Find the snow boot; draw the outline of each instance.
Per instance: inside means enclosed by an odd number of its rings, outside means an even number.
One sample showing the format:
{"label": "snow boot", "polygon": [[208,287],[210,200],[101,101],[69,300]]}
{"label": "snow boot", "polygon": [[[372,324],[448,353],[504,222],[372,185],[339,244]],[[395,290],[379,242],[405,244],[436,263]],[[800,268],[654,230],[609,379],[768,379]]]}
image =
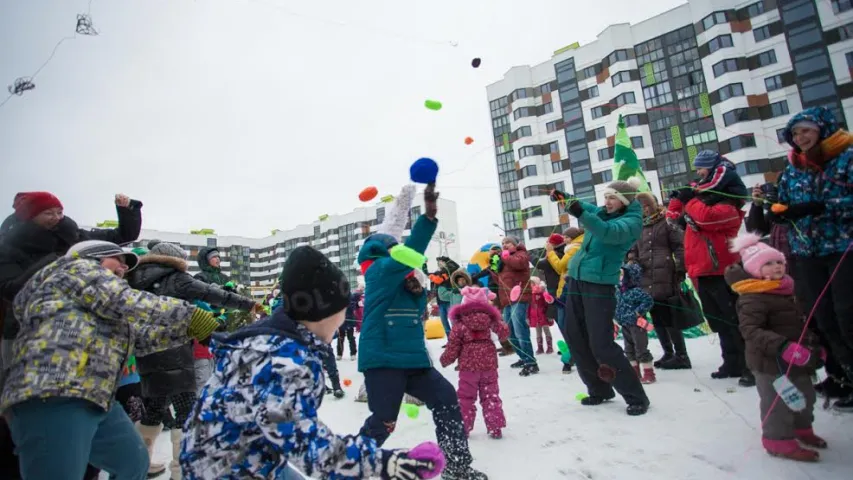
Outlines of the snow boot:
{"label": "snow boot", "polygon": [[641,383],[646,384],[652,384],[656,382],[656,377],[654,369],[652,364],[643,364],[642,368],[643,372],[641,379]]}
{"label": "snow boot", "polygon": [[535,353],[536,354],[540,354],[540,355],[544,353],[543,346],[543,340],[540,336],[538,339],[537,337],[537,349]]}
{"label": "snow boot", "polygon": [[569,364],[563,364],[562,373],[563,374],[571,374],[572,372],[572,366],[569,362]]}
{"label": "snow boot", "polygon": [[516,369],[523,368],[525,364],[526,363],[522,360],[519,360],[510,365],[510,368]]}
{"label": "snow boot", "polygon": [[343,357],[342,355],[337,355],[336,359],[338,362],[342,361]]}
{"label": "snow boot", "polygon": [[827,442],[822,438],[814,434],[813,428],[803,429],[795,430],[795,434],[800,443],[804,444],[807,446],[822,449],[828,448]]}
{"label": "snow boot", "polygon": [[488,480],[488,476],[482,472],[474,469],[469,466],[459,469],[446,468],[442,473],[441,478],[443,480]]}
{"label": "snow boot", "polygon": [[732,368],[724,364],[725,365],[720,366],[717,371],[711,373],[711,378],[715,379],[738,378],[742,376],[742,370],[738,369]]}
{"label": "snow boot", "polygon": [[819,460],[819,452],[801,447],[796,440],[773,440],[762,438],[762,444],[767,452],[772,456],[784,458],[804,462],[815,462]]}
{"label": "snow boot", "polygon": [[546,354],[551,354],[555,353],[554,351],[553,344],[553,340],[550,338],[549,337],[546,352]]}
{"label": "snow boot", "polygon": [[170,431],[170,436],[172,447],[172,452],[173,458],[170,463],[169,467],[171,474],[171,480],[182,480],[182,473],[179,461],[181,452],[181,444],[183,433],[180,429],[174,429]]}
{"label": "snow boot", "polygon": [[595,395],[590,395],[586,397],[581,400],[581,404],[585,406],[596,406],[609,401],[615,398],[615,394],[610,395],[612,396],[607,397],[603,397]]}
{"label": "snow boot", "polygon": [[643,415],[648,412],[649,402],[638,404],[630,404],[626,407],[626,411],[627,415],[632,416],[638,416]]}
{"label": "snow boot", "polygon": [[661,359],[659,362],[655,362],[654,367],[667,370],[692,369],[692,365],[690,360],[687,355],[674,355],[668,360]]}
{"label": "snow boot", "polygon": [[147,449],[149,457],[149,462],[148,477],[150,478],[155,477],[163,473],[166,469],[166,465],[164,464],[153,462],[153,448],[158,436],[162,430],[162,425],[152,426],[147,426],[137,422],[136,426],[138,431],[143,439]]}
{"label": "snow boot", "polygon": [[743,373],[738,382],[739,385],[743,387],[754,387],[756,384],[755,378],[751,371],[747,370],[744,370]]}
{"label": "snow boot", "polygon": [[502,437],[502,432],[499,428],[495,430],[491,431],[488,432],[489,437],[493,439],[501,439]]}
{"label": "snow boot", "polygon": [[539,374],[539,369],[538,364],[534,363],[529,364],[525,364],[522,369],[519,373],[520,376],[526,377],[535,374]]}
{"label": "snow boot", "polygon": [[653,363],[654,368],[662,368],[662,366],[665,362],[669,362],[670,361],[674,358],[674,354],[671,352],[665,352],[664,355]]}
{"label": "snow boot", "polygon": [[630,362],[635,373],[637,377],[637,378],[642,379],[643,375],[641,373],[640,366],[638,362],[632,361]]}
{"label": "snow boot", "polygon": [[838,400],[834,402],[833,407],[836,411],[848,413],[853,412],[853,395],[848,395],[847,397]]}

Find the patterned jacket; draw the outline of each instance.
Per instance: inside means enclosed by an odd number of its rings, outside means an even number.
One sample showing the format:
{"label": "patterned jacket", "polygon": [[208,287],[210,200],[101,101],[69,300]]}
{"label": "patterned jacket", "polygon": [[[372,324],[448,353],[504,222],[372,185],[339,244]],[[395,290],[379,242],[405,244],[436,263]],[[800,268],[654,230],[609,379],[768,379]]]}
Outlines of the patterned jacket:
{"label": "patterned jacket", "polygon": [[623,276],[616,293],[616,301],[615,320],[622,325],[636,325],[638,317],[647,314],[654,304],[652,296],[641,288],[642,276],[642,268],[636,264],[626,264],[622,266]]}
{"label": "patterned jacket", "polygon": [[126,282],[92,260],[61,258],[38,272],[32,277],[15,298],[14,309],[21,326],[13,351],[13,357],[0,398],[0,412],[18,403],[37,398],[63,397],[89,400],[105,410],[109,409],[125,364],[135,348],[138,356],[171,348],[188,342],[191,336],[205,339],[217,325],[211,315],[185,302],[131,289]]}
{"label": "patterned jacket", "polygon": [[356,479],[380,476],[384,462],[390,452],[378,448],[375,440],[363,435],[337,436],[319,420],[318,413],[325,391],[325,380],[322,366],[326,343],[289,318],[281,309],[276,309],[271,316],[227,336],[217,334],[212,342],[216,364],[214,373],[204,388],[188,421],[180,458],[184,477],[189,480],[216,478],[222,480],[278,478],[289,462],[308,477],[331,479]]}

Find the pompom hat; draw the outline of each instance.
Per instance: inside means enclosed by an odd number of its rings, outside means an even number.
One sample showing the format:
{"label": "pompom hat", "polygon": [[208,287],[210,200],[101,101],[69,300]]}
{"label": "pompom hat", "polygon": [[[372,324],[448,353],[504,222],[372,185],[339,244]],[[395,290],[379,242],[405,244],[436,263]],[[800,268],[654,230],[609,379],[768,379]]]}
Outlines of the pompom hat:
{"label": "pompom hat", "polygon": [[731,241],[731,251],[736,252],[740,254],[743,267],[748,274],[755,278],[762,278],[761,271],[762,266],[772,261],[787,262],[783,253],[760,241],[760,236],[750,233],[740,235]]}
{"label": "pompom hat", "polygon": [[548,238],[548,243],[555,247],[559,247],[565,243],[565,239],[562,235],[558,234],[554,233],[556,234],[551,234]]}

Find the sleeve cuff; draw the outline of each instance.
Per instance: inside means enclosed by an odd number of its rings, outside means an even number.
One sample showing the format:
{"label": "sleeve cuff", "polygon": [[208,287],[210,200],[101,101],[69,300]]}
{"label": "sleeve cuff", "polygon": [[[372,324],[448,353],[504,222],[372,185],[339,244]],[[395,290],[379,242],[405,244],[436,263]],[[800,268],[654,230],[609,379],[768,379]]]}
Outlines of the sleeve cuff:
{"label": "sleeve cuff", "polygon": [[188,335],[193,338],[198,340],[202,340],[210,336],[215,331],[219,324],[210,312],[208,312],[197,307],[190,318],[188,331]]}

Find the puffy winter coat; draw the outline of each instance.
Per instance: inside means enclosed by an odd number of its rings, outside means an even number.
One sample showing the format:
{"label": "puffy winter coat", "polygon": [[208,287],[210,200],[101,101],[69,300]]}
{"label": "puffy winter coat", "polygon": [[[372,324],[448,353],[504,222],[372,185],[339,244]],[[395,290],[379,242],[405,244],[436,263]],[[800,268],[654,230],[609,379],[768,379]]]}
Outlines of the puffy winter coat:
{"label": "puffy winter coat", "polygon": [[[729,251],[729,242],[738,235],[744,215],[743,211],[728,201],[715,202],[714,193],[705,193],[690,200],[685,207],[684,213],[697,225],[698,230],[688,225],[685,230],[684,237],[684,260],[688,276],[693,279],[703,276],[720,276],[724,274],[726,268],[740,260],[739,254]],[[704,200],[713,199],[713,205],[706,204]]]}
{"label": "puffy winter coat", "polygon": [[[381,240],[382,234],[375,234],[366,239],[359,252],[358,260],[360,265],[372,261],[364,272],[365,281],[363,322],[359,342],[358,370],[362,372],[374,368],[426,368],[432,366],[423,331],[423,318],[426,307],[426,292],[416,294],[405,288],[406,278],[414,270],[390,258],[386,243]],[[421,214],[404,245],[421,253],[425,251],[439,223]]]}
{"label": "puffy winter coat", "polygon": [[14,299],[15,314],[22,325],[14,345],[13,356],[0,400],[0,411],[6,410],[9,406],[32,399],[59,397],[88,400],[104,410],[109,410],[125,363],[134,350],[143,355],[185,344],[193,337],[206,338],[218,325],[212,316],[183,301],[136,290],[97,262],[89,259],[71,259],[63,257],[36,273]]}
{"label": "puffy winter coat", "polygon": [[120,245],[134,241],[138,238],[141,227],[141,202],[133,200],[129,207],[117,207],[119,228],[84,230],[79,228],[75,221],[66,216],[52,229],[48,230],[32,222],[18,222],[14,216],[5,222],[7,230],[3,235],[3,240],[0,244],[0,309],[3,309],[3,338],[12,339],[17,335],[18,325],[11,310],[14,297],[32,275],[40,269],[60,256],[64,255],[71,246],[81,241],[90,240],[104,240]]}
{"label": "puffy winter coat", "polygon": [[[728,267],[725,273],[726,280],[739,296],[736,304],[739,322],[739,328],[745,342],[745,354],[747,366],[753,371],[779,376],[788,366],[779,358],[787,342],[797,342],[802,334],[805,327],[802,314],[793,295],[793,280],[787,292],[782,289],[775,290],[765,287],[769,282],[753,278],[747,274],[738,263]],[[811,361],[804,367],[793,367],[791,371],[792,375],[802,374],[807,375],[813,374],[817,366],[820,348],[818,339],[811,331],[807,329],[802,345],[812,350]]]}
{"label": "puffy winter coat", "polygon": [[510,254],[506,259],[502,259],[503,267],[498,273],[497,277],[499,288],[498,294],[501,307],[503,308],[511,304],[510,296],[510,292],[514,286],[519,286],[523,289],[517,302],[529,303],[531,299],[530,281],[531,271],[529,255],[524,245],[516,245],[516,251]]}
{"label": "puffy winter coat", "polygon": [[557,299],[561,296],[565,285],[569,262],[576,255],[584,241],[584,233],[574,238],[565,249],[562,255],[558,255],[556,252],[550,252],[545,256],[549,263],[560,275],[556,293]]}
{"label": "puffy winter coat", "polygon": [[642,268],[636,264],[627,264],[622,266],[623,276],[619,287],[616,292],[616,308],[614,316],[616,321],[622,325],[636,325],[638,317],[645,315],[652,308],[654,303],[651,295],[641,288],[642,274]]}
{"label": "puffy winter coat", "polygon": [[680,283],[686,271],[684,264],[684,233],[681,229],[666,222],[664,215],[658,215],[643,226],[641,237],[632,249],[635,257],[642,270],[642,288],[653,297],[655,301],[663,302],[678,293]]}
{"label": "puffy winter coat", "polygon": [[544,294],[549,293],[540,286],[533,285],[531,288],[531,301],[528,307],[527,313],[529,326],[532,328],[543,326],[551,326],[553,318],[556,318],[556,310],[550,308],[554,305],[552,296],[552,303],[547,302]]}
{"label": "puffy winter coat", "polygon": [[[187,271],[187,262],[181,258],[152,254],[141,256],[137,268],[129,273],[127,280],[131,288],[147,291],[158,295],[175,298],[191,302],[200,301],[230,309],[249,310],[255,305],[253,300],[240,296],[194,278]],[[189,342],[185,345],[164,351],[137,357],[137,365],[142,381],[142,389],[144,397],[162,397],[184,392],[196,392],[195,382],[193,346]]]}
{"label": "puffy winter coat", "polygon": [[[546,254],[546,257],[539,260],[536,265],[536,269],[540,271],[548,291],[553,295],[556,295],[562,276],[561,272],[557,271],[548,259]],[[561,246],[548,253],[554,253],[555,258],[560,258],[564,256],[566,246],[562,245]]]}
{"label": "puffy winter coat", "polygon": [[[787,233],[792,255],[807,257],[844,253],[853,238],[853,136],[839,128],[833,115],[823,107],[812,107],[794,116],[789,120],[783,135],[787,141],[794,149],[789,157],[790,163],[784,170],[778,183],[779,202],[788,205],[795,205],[813,202],[822,202],[826,208],[824,213],[814,216],[808,215],[794,221],[794,227]],[[826,161],[821,167],[806,168],[800,161],[799,150],[793,142],[792,127],[801,121],[810,121],[819,125],[821,142],[819,147]]]}
{"label": "puffy winter coat", "polygon": [[615,285],[619,283],[620,268],[627,252],[639,238],[642,230],[642,210],[638,201],[633,201],[621,211],[613,214],[607,213],[606,208],[580,201],[584,212],[578,220],[586,230],[579,252],[570,259],[568,275],[576,280],[605,285]]}
{"label": "puffy winter coat", "polygon": [[184,476],[187,480],[218,479],[278,478],[289,464],[310,478],[347,479],[379,477],[391,451],[378,448],[375,440],[365,435],[338,436],[320,420],[318,414],[325,392],[325,384],[322,355],[327,355],[328,345],[288,317],[282,309],[276,309],[271,316],[226,336],[217,334],[211,343],[215,353],[216,367],[188,421],[180,458]]}
{"label": "puffy winter coat", "polygon": [[444,368],[458,360],[460,371],[473,371],[477,372],[494,371],[498,369],[497,351],[491,336],[491,331],[495,333],[502,342],[509,336],[509,329],[496,308],[489,304],[477,302],[470,302],[452,307],[448,314],[453,326],[447,345],[439,360]]}

